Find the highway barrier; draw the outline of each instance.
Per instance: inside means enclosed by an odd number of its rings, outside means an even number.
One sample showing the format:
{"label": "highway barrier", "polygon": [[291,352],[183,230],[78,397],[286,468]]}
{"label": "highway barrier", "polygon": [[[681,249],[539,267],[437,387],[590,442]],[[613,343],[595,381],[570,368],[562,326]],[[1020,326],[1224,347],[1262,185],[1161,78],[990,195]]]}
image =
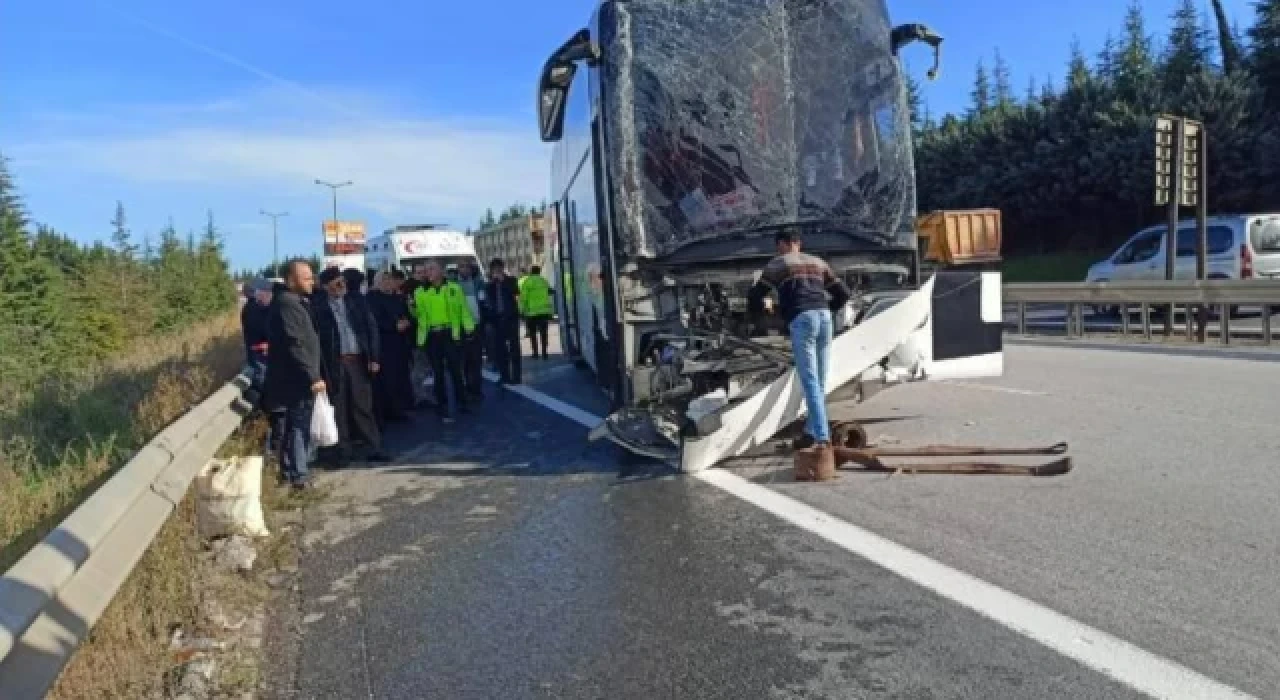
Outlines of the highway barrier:
{"label": "highway barrier", "polygon": [[228,439],[251,409],[248,378],[241,374],[157,435],[0,578],[0,698],[32,698],[43,697],[184,497],[197,472]]}
{"label": "highway barrier", "polygon": [[[1203,342],[1210,336],[1209,310],[1216,311],[1217,336],[1222,344],[1230,344],[1233,336],[1256,335],[1268,346],[1273,340],[1271,315],[1280,305],[1280,279],[1216,280],[1147,280],[1122,282],[1070,283],[1012,283],[1003,285],[1003,303],[1017,307],[1012,325],[1019,334],[1026,335],[1030,329],[1055,324],[1029,319],[1029,307],[1065,307],[1065,317],[1061,323],[1067,336],[1084,336],[1086,327],[1084,312],[1085,307],[1109,312],[1116,320],[1105,325],[1126,337],[1131,334],[1132,314],[1136,309],[1142,335],[1149,341],[1152,337],[1152,313],[1157,310],[1164,318],[1166,332],[1171,332],[1178,306],[1185,312],[1197,311],[1186,315],[1185,331],[1187,339]],[[1259,329],[1245,333],[1232,329],[1232,319],[1242,307],[1260,307]],[[1172,305],[1175,313],[1167,313]]]}

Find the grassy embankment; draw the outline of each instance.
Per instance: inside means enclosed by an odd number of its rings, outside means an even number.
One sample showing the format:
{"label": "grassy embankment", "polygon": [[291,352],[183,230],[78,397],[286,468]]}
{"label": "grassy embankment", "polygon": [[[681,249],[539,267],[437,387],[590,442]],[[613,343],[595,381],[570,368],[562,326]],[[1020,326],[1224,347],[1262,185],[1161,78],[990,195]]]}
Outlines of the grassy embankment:
{"label": "grassy embankment", "polygon": [[[0,570],[7,569],[151,437],[237,373],[243,360],[236,314],[228,314],[168,336],[150,337],[103,366],[60,376],[49,376],[20,388],[0,386],[0,497]],[[165,648],[173,628],[195,629],[199,622],[200,591],[196,589],[201,547],[194,529],[194,511],[190,498],[165,527],[63,674],[49,698],[147,698],[161,694],[163,671],[172,664]],[[250,425],[246,431],[255,435],[232,437],[251,442],[261,436],[261,425]]]}

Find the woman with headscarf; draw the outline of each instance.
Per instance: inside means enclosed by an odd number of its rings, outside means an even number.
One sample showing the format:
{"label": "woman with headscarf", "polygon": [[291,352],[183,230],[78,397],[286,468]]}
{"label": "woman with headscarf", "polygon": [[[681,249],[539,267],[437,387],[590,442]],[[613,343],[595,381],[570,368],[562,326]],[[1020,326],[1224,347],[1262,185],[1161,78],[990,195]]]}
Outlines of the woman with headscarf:
{"label": "woman with headscarf", "polygon": [[382,345],[382,369],[375,384],[375,405],[380,422],[404,420],[406,412],[414,406],[410,373],[411,351],[410,335],[411,327],[409,310],[404,296],[399,293],[399,281],[389,272],[379,272],[374,277],[370,290],[366,296],[377,325]]}

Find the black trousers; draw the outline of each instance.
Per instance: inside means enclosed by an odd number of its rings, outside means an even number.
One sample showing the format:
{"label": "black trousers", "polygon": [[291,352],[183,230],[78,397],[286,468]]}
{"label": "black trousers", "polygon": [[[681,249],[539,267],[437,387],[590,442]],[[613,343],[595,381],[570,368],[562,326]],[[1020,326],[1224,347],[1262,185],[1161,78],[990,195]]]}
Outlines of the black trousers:
{"label": "black trousers", "polygon": [[506,320],[500,320],[494,323],[494,340],[495,362],[503,382],[518,384],[522,382],[520,333],[519,320],[514,318]]}
{"label": "black trousers", "polygon": [[454,340],[450,330],[429,331],[425,348],[426,354],[432,370],[437,411],[441,415],[448,415],[449,404],[446,376],[454,388],[456,401],[460,408],[466,408],[466,397],[461,358],[461,343]]}
{"label": "black trousers", "polygon": [[414,406],[414,400],[411,373],[411,359],[410,348],[403,335],[398,333],[383,333],[381,337],[382,353],[381,370],[374,378],[375,400],[375,410],[381,425],[387,420],[400,418]]}
{"label": "black trousers", "polygon": [[548,337],[550,316],[544,315],[529,316],[526,321],[531,348],[531,356],[535,358],[540,356],[544,358],[548,357]]}
{"label": "black trousers", "polygon": [[340,375],[337,387],[331,388],[330,396],[339,430],[339,450],[344,456],[351,453],[353,439],[362,439],[370,450],[381,450],[381,436],[375,413],[373,378],[368,369],[368,358],[363,355],[344,355],[339,358],[337,371]]}
{"label": "black trousers", "polygon": [[485,335],[483,327],[478,326],[471,333],[464,333],[461,343],[462,362],[464,379],[468,395],[479,398],[483,393],[483,362]]}

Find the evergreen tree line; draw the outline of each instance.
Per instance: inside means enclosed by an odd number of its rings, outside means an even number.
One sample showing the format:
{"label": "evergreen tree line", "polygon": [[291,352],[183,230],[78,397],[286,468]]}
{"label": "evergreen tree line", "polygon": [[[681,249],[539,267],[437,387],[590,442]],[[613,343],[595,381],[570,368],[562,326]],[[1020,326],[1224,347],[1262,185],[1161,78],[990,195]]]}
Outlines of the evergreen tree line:
{"label": "evergreen tree line", "polygon": [[86,366],[116,354],[137,338],[174,330],[234,309],[236,294],[223,251],[223,238],[210,211],[202,232],[180,235],[172,221],[160,231],[156,240],[147,235],[139,241],[130,230],[124,205],[119,203],[110,222],[110,245],[101,241],[85,246],[46,225],[32,223],[4,159],[0,154],[0,372],[6,392],[46,374]]}
{"label": "evergreen tree line", "polygon": [[934,119],[913,80],[908,86],[916,155],[919,210],[995,207],[1003,211],[1005,255],[1112,249],[1139,228],[1163,220],[1164,210],[1154,205],[1155,119],[1164,113],[1203,121],[1208,137],[1208,203],[1210,212],[1280,211],[1280,33],[1280,0],[1256,2],[1256,22],[1243,33],[1228,25],[1219,0],[1213,0],[1213,18],[1201,15],[1194,0],[1183,0],[1175,11],[1169,36],[1159,40],[1148,32],[1140,2],[1130,4],[1119,38],[1108,37],[1101,52],[1091,60],[1073,43],[1063,85],[1032,80],[1024,91],[1015,91],[1006,62],[996,52],[991,67],[978,63],[968,112]]}

